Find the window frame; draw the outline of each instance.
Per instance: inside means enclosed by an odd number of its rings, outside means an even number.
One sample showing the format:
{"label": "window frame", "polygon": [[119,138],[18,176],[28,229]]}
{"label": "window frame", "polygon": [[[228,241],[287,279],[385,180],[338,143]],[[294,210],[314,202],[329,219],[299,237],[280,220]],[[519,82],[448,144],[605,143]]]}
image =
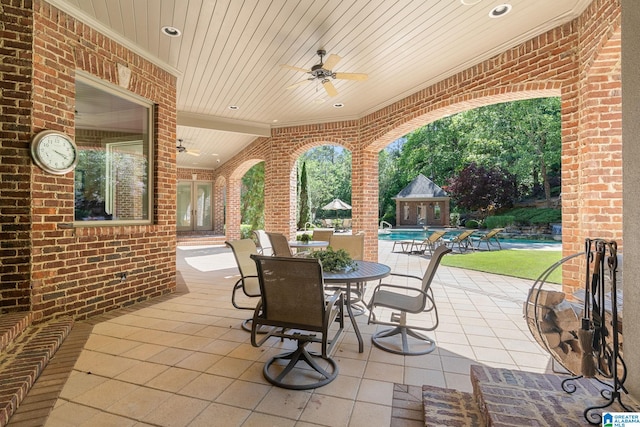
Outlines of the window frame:
{"label": "window frame", "polygon": [[[74,219],[74,227],[114,227],[126,225],[151,225],[155,223],[155,211],[154,207],[155,191],[154,177],[155,175],[155,164],[154,160],[155,156],[155,104],[151,101],[143,97],[107,82],[94,76],[80,70],[76,70],[75,82],[80,81],[81,83],[136,104],[146,108],[147,112],[147,121],[148,147],[146,151],[148,164],[147,183],[147,218],[143,219],[113,220],[93,220],[87,221]],[[112,191],[105,187],[105,197]],[[122,144],[129,144],[135,141],[121,141]],[[74,121],[74,132],[77,133],[77,129]],[[105,148],[105,152],[108,152],[108,144]],[[74,94],[77,98],[77,93],[74,88]],[[78,146],[79,151],[82,146]],[[76,168],[74,174],[78,172]]]}

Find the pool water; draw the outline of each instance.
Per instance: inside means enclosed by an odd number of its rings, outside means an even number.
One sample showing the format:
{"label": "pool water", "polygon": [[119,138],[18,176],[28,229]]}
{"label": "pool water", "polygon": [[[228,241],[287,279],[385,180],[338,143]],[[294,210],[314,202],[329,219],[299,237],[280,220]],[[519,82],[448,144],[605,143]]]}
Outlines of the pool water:
{"label": "pool water", "polygon": [[[389,240],[393,241],[404,240],[425,240],[431,233],[430,231],[414,230],[416,231],[408,230],[392,230],[387,233],[378,233],[378,240]],[[556,244],[561,245],[561,242],[552,239],[514,238],[504,238],[498,235],[498,239],[502,242],[513,243],[550,244]],[[448,238],[461,233],[461,230],[452,230],[447,232],[447,234],[443,237]],[[478,234],[479,235],[487,231],[480,231]],[[476,235],[474,234],[472,238]]]}

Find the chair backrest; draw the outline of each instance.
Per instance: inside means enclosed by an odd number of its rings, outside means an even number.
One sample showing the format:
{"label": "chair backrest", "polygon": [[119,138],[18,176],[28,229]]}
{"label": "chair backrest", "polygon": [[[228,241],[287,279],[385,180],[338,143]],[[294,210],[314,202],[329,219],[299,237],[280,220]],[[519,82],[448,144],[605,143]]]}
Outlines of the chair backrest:
{"label": "chair backrest", "polygon": [[322,268],[319,260],[312,258],[272,257],[253,255],[252,257],[256,264],[262,297],[262,318],[270,322],[277,322],[281,324],[286,324],[308,330],[322,330],[325,310],[325,300]]}
{"label": "chair backrest", "polygon": [[455,239],[456,242],[460,242],[466,239],[474,233],[475,233],[476,230],[467,230],[465,231],[460,233]]}
{"label": "chair backrest", "polygon": [[346,235],[334,234],[329,241],[329,246],[335,250],[344,249],[350,255],[353,260],[363,260],[364,256],[364,233],[360,233],[353,235]]}
{"label": "chair backrest", "polygon": [[426,241],[430,243],[434,243],[436,242],[443,237],[446,233],[446,231],[434,231],[434,232],[430,234]]}
{"label": "chair backrest", "polygon": [[483,240],[487,240],[494,237],[495,236],[499,233],[505,230],[503,229],[505,228],[497,228],[493,229],[487,233],[482,237]]}
{"label": "chair backrest", "polygon": [[436,248],[431,258],[428,266],[423,277],[422,284],[422,289],[425,293],[429,290],[432,281],[435,276],[436,271],[438,267],[443,256],[453,251],[445,245],[441,245]]}
{"label": "chair backrest", "polygon": [[331,237],[334,233],[333,229],[329,230],[319,229],[314,229],[313,232],[312,236],[312,240],[317,241],[325,241],[329,242]]}
{"label": "chair backrest", "polygon": [[257,249],[253,239],[239,239],[241,240],[227,241],[224,243],[231,248],[235,258],[239,272],[242,278],[245,293],[249,295],[256,296],[260,296],[260,290],[257,275],[257,271],[255,263],[251,258],[251,255],[257,254]]}
{"label": "chair backrest", "polygon": [[270,255],[272,249],[272,245],[269,238],[264,230],[253,230],[253,233],[261,249],[262,254],[266,255]]}
{"label": "chair backrest", "polygon": [[281,257],[292,257],[293,255],[287,239],[283,234],[279,233],[266,232],[271,244],[274,256]]}
{"label": "chair backrest", "polygon": [[329,228],[333,228],[333,220],[329,219],[323,219],[322,222],[324,226]]}
{"label": "chair backrest", "polygon": [[352,224],[352,219],[350,218],[348,218],[343,220],[342,227],[346,229],[351,228]]}

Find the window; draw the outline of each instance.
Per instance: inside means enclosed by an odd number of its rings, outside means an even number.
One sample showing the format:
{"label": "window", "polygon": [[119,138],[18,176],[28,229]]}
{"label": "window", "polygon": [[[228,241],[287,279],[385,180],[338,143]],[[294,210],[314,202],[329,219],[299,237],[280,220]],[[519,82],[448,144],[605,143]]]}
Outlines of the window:
{"label": "window", "polygon": [[152,116],[152,103],[80,73],[76,80],[75,140],[79,151],[79,159],[75,173],[75,220],[80,224],[89,222],[94,224],[106,221],[110,223],[150,223],[152,219],[152,134],[151,130]]}

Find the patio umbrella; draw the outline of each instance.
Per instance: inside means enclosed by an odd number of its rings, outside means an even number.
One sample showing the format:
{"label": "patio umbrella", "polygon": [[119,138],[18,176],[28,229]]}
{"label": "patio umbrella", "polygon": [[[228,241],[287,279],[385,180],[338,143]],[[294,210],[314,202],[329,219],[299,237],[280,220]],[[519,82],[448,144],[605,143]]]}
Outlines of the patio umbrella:
{"label": "patio umbrella", "polygon": [[338,219],[338,210],[348,210],[352,209],[352,207],[338,198],[337,198],[333,200],[333,201],[326,205],[321,208],[324,210],[336,210],[336,219]]}

